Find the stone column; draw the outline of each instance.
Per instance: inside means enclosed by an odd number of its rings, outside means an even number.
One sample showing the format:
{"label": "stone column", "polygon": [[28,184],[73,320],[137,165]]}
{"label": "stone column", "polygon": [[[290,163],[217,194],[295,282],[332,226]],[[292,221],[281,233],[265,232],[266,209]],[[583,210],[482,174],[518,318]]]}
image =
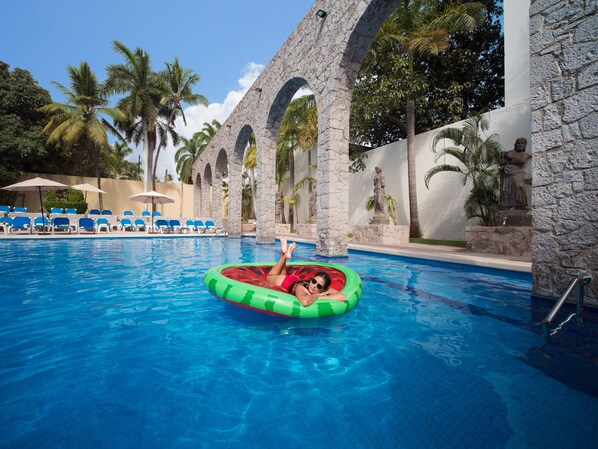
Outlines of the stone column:
{"label": "stone column", "polygon": [[594,278],[586,288],[586,299],[598,306],[598,144],[598,77],[597,73],[598,23],[598,3],[594,1],[563,2],[558,0],[537,0],[530,2],[531,86],[533,177],[532,192],[533,216],[532,258],[533,294],[558,298],[578,273],[587,272]]}

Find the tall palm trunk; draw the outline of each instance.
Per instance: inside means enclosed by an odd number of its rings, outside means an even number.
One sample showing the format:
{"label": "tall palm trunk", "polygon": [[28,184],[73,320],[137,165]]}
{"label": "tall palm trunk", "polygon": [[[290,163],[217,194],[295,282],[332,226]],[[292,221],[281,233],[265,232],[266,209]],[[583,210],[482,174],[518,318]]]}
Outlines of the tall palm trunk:
{"label": "tall palm trunk", "polygon": [[[289,164],[290,180],[291,190],[294,190],[295,182],[294,151],[292,151],[290,160]],[[291,203],[289,206],[289,223],[291,226],[291,230],[295,229],[294,228],[294,215],[295,204]]]}
{"label": "tall palm trunk", "polygon": [[251,204],[253,216],[253,218],[256,218],[256,210],[255,201],[256,197],[255,178],[254,169],[252,168],[250,169],[249,170],[250,186],[251,196]]}
{"label": "tall palm trunk", "polygon": [[410,237],[415,238],[421,237],[417,199],[416,180],[415,133],[415,100],[408,97],[406,104],[407,143],[408,180],[409,188],[410,229]]}
{"label": "tall palm trunk", "polygon": [[152,191],[156,189],[155,185],[157,164],[160,153],[160,151],[164,145],[166,141],[167,137],[167,133],[175,119],[176,108],[175,110],[174,108],[170,115],[165,128],[165,132],[163,133],[156,151],[153,167],[152,174]]}
{"label": "tall palm trunk", "polygon": [[[101,189],[101,182],[100,159],[100,155],[101,151],[100,146],[99,148],[97,144],[93,144],[94,157],[95,173],[97,180],[97,185],[98,189]],[[99,209],[100,211],[104,209],[103,204],[103,198],[102,193],[98,193],[99,203]]]}

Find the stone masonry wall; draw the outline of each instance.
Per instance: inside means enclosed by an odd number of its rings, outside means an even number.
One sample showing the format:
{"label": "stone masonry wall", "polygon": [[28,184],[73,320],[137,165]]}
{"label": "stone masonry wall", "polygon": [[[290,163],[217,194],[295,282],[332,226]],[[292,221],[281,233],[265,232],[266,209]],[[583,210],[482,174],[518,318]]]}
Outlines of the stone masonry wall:
{"label": "stone masonry wall", "polygon": [[529,257],[531,253],[532,227],[526,226],[516,226],[492,227],[472,226],[466,228],[467,251],[478,253],[507,255],[525,257]]}
{"label": "stone masonry wall", "polygon": [[573,278],[580,272],[588,272],[594,279],[586,289],[587,300],[598,306],[598,57],[598,2],[594,0],[534,0],[530,7],[530,29],[533,186],[532,190],[533,220],[532,254],[533,294],[555,298],[561,295]]}

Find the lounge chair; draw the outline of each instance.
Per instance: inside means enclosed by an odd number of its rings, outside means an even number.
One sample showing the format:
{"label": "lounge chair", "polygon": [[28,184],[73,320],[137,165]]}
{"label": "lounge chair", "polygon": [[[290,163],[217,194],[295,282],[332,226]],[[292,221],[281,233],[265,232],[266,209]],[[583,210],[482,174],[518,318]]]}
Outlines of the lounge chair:
{"label": "lounge chair", "polygon": [[112,210],[102,210],[101,213],[101,215],[112,215]]}
{"label": "lounge chair", "polygon": [[81,233],[81,231],[94,233],[96,232],[96,228],[94,219],[90,218],[80,218],[78,224],[78,233]]}
{"label": "lounge chair", "polygon": [[155,232],[166,233],[170,232],[172,228],[170,226],[168,221],[164,219],[159,219],[154,222],[154,228]]}
{"label": "lounge chair", "polygon": [[144,217],[150,217],[151,215],[152,214],[148,211],[142,211],[141,216]]}
{"label": "lounge chair", "polygon": [[123,216],[132,216],[134,215],[132,211],[130,210],[124,210],[123,212]]}
{"label": "lounge chair", "polygon": [[173,232],[177,233],[181,233],[185,230],[183,226],[181,225],[180,220],[176,219],[172,219],[168,221],[169,225],[169,226]]}
{"label": "lounge chair", "polygon": [[154,211],[153,214],[154,217],[158,217],[162,216],[161,212],[158,211]]}
{"label": "lounge chair", "polygon": [[70,224],[70,220],[66,217],[54,217],[51,221],[51,231],[53,235],[55,231],[69,232],[67,233],[72,234],[72,230]]}
{"label": "lounge chair", "polygon": [[217,234],[224,233],[224,228],[215,226],[215,225],[214,221],[210,220],[206,220],[205,223],[206,228],[208,232],[211,232]]}
{"label": "lounge chair", "polygon": [[27,212],[27,208],[25,207],[19,207],[15,206],[14,208],[13,206],[13,212],[16,213],[25,213]]}
{"label": "lounge chair", "polygon": [[65,214],[70,215],[75,215],[77,214],[77,210],[74,208],[66,208],[65,210]]}
{"label": "lounge chair", "polygon": [[194,220],[188,219],[187,219],[185,223],[185,227],[188,228],[186,229],[192,232],[197,231]]}
{"label": "lounge chair", "polygon": [[104,218],[98,218],[96,222],[98,235],[102,230],[104,230],[109,233],[110,231],[110,225],[108,219]]}
{"label": "lounge chair", "polygon": [[128,230],[131,231],[133,230],[133,225],[130,219],[126,218],[122,218],[120,221],[120,222],[119,226],[121,230],[126,231]]}
{"label": "lounge chair", "polygon": [[45,232],[50,230],[50,224],[49,220],[45,217],[35,217],[34,219],[33,226],[33,230],[36,232]]}
{"label": "lounge chair", "polygon": [[13,219],[10,217],[0,217],[0,227],[6,235],[7,234],[8,234],[13,223]]}
{"label": "lounge chair", "polygon": [[2,214],[7,217],[10,212],[10,206],[3,205],[1,206],[0,207],[0,214]]}
{"label": "lounge chair", "polygon": [[195,220],[194,223],[196,229],[198,233],[204,233],[206,232],[206,228],[204,222],[201,220]]}
{"label": "lounge chair", "polygon": [[100,210],[96,209],[92,209],[89,211],[89,215],[101,215]]}
{"label": "lounge chair", "polygon": [[134,229],[137,231],[142,231],[146,229],[146,224],[144,220],[140,218],[139,219],[135,219],[134,224]]}
{"label": "lounge chair", "polygon": [[59,207],[54,207],[50,209],[50,214],[62,214],[64,213],[63,208]]}
{"label": "lounge chair", "polygon": [[30,235],[32,231],[31,226],[31,221],[30,217],[26,216],[17,216],[13,218],[13,222],[10,229],[10,232],[26,232]]}

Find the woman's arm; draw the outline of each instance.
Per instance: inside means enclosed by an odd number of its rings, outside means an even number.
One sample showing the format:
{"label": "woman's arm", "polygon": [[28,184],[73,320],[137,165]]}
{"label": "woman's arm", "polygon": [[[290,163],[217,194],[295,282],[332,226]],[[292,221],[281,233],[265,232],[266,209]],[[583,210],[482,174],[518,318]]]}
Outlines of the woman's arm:
{"label": "woman's arm", "polygon": [[347,301],[347,298],[343,294],[336,290],[331,288],[325,292],[319,293],[310,294],[306,287],[300,284],[295,287],[294,294],[298,299],[301,305],[305,307],[310,305],[315,302],[319,298],[324,298],[332,300]]}
{"label": "woman's arm", "polygon": [[300,284],[295,286],[294,293],[296,297],[297,297],[301,305],[305,307],[311,305],[320,295],[320,293],[309,294],[307,288]]}

